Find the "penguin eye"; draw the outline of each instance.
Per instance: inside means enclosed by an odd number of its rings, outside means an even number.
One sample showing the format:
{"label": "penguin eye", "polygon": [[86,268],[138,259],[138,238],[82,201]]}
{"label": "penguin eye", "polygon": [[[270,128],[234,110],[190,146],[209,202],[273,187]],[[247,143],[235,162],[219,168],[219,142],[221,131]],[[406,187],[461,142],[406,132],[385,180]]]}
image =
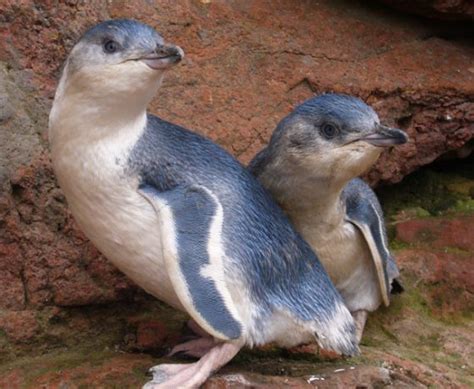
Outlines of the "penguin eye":
{"label": "penguin eye", "polygon": [[103,44],[103,48],[106,53],[111,54],[116,52],[119,48],[119,44],[116,42],[112,40],[108,40]]}
{"label": "penguin eye", "polygon": [[322,126],[321,131],[324,137],[325,137],[328,139],[334,138],[337,134],[338,136],[339,131],[334,125],[328,124],[326,124]]}

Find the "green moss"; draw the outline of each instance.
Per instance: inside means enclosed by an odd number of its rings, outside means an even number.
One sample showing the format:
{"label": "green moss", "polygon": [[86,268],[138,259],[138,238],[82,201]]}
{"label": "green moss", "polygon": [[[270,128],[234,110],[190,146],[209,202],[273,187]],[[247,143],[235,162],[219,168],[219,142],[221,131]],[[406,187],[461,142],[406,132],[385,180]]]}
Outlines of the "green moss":
{"label": "green moss", "polygon": [[431,216],[429,211],[426,210],[426,209],[419,207],[417,207],[413,210],[415,210],[415,213],[418,218],[423,218]]}
{"label": "green moss", "polygon": [[6,334],[1,328],[0,331],[0,366],[9,361],[12,353],[12,347]]}
{"label": "green moss", "polygon": [[456,203],[454,209],[456,211],[466,213],[470,213],[474,212],[474,199],[458,199]]}
{"label": "green moss", "polygon": [[463,212],[467,213],[474,212],[474,201],[473,197],[474,187],[474,163],[470,161],[463,161],[461,169],[458,165],[450,164],[427,166],[405,177],[401,183],[376,189],[388,220],[394,220],[397,214],[403,211],[418,218],[448,214],[454,212]]}
{"label": "green moss", "polygon": [[[37,316],[41,329],[35,336],[27,342],[10,344],[7,337],[0,333],[0,362],[2,366],[12,360],[24,357],[33,357],[40,356],[69,349],[73,350],[80,348],[89,347],[93,350],[115,349],[117,345],[125,349],[129,347],[133,350],[134,342],[125,342],[127,334],[133,334],[136,329],[136,324],[146,318],[160,320],[165,324],[170,334],[178,333],[187,318],[184,314],[176,311],[148,297],[138,295],[131,305],[125,302],[112,304],[54,309],[46,308],[37,312]],[[159,353],[164,350],[155,350]]]}
{"label": "green moss", "polygon": [[0,366],[0,373],[17,368],[24,370],[24,375],[27,380],[31,381],[36,377],[43,375],[49,372],[61,371],[67,369],[73,368],[86,362],[92,365],[97,365],[107,358],[112,356],[113,352],[105,350],[98,351],[97,348],[89,346],[90,347],[76,347],[74,351],[66,350],[57,350],[53,353],[44,355],[40,357],[23,357],[14,359],[7,363]]}
{"label": "green moss", "polygon": [[474,187],[473,182],[468,179],[462,180],[459,179],[448,182],[446,186],[451,192],[455,192],[463,194],[468,196],[471,194],[472,190]]}
{"label": "green moss", "polygon": [[400,241],[395,239],[391,239],[389,243],[389,248],[395,252],[398,250],[401,250],[406,249],[411,247],[412,246],[408,243]]}
{"label": "green moss", "polygon": [[459,377],[459,381],[464,384],[469,388],[473,388],[474,386],[474,372],[469,372],[471,373],[467,372]]}
{"label": "green moss", "polygon": [[143,378],[147,376],[149,368],[142,368],[138,366],[134,366],[131,371],[131,372],[135,378],[142,380]]}
{"label": "green moss", "polygon": [[[430,309],[424,293],[421,292],[421,290],[414,288],[408,288],[402,296],[402,301],[404,306],[409,308],[425,316],[430,317],[432,316],[432,310]],[[420,285],[419,288],[422,289],[425,287]]]}
{"label": "green moss", "polygon": [[431,351],[436,352],[434,351],[438,351],[442,348],[441,347],[439,339],[439,335],[435,333],[430,334],[426,335],[421,335],[419,339],[420,343],[421,343],[426,347],[430,348]]}
{"label": "green moss", "polygon": [[464,257],[464,258],[469,264],[472,258],[472,254],[471,251],[460,248],[458,247],[446,246],[442,249],[444,253],[449,253],[457,255],[460,259]]}

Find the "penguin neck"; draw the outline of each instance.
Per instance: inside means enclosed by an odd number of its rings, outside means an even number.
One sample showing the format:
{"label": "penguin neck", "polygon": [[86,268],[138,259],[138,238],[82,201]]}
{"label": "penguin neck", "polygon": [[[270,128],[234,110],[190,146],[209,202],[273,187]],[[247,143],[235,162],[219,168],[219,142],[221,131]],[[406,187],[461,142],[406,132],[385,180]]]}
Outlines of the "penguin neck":
{"label": "penguin neck", "polygon": [[146,126],[147,117],[146,106],[137,107],[132,104],[127,108],[112,103],[108,105],[98,101],[84,99],[79,95],[66,95],[56,96],[50,116],[49,129],[49,136],[52,147],[68,144],[72,145],[87,144],[92,145],[99,142],[116,141],[120,139],[124,140],[129,139],[132,143],[140,137]]}
{"label": "penguin neck", "polygon": [[342,200],[342,192],[349,180],[337,180],[330,177],[315,177],[310,175],[306,176],[299,171],[297,175],[293,170],[285,171],[281,165],[268,166],[265,171],[259,175],[258,179],[270,192],[289,217],[299,231],[306,237],[306,232],[322,234],[328,234],[332,231],[342,226],[345,221],[345,205]]}
{"label": "penguin neck", "polygon": [[342,226],[345,220],[345,206],[341,198],[343,189],[346,183],[336,183],[325,180],[312,180],[308,183],[306,182],[292,189],[288,188],[289,195],[282,205],[286,212],[290,215],[293,222],[297,227],[305,235],[303,230],[306,229],[323,234],[330,234],[333,230]]}
{"label": "penguin neck", "polygon": [[139,93],[105,93],[92,85],[85,85],[84,80],[67,77],[67,69],[65,69],[57,89],[49,120],[49,137],[52,145],[64,143],[87,143],[91,144],[113,138],[129,138],[137,139],[143,131],[146,124],[146,108],[153,95],[156,88],[152,84],[149,90]]}

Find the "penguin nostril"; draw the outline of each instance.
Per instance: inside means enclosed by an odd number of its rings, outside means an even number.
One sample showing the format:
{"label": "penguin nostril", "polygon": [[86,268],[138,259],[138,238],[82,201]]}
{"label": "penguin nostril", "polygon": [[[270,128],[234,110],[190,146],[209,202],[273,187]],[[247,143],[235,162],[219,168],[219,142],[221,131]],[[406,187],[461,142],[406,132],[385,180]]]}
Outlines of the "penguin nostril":
{"label": "penguin nostril", "polygon": [[155,50],[156,54],[160,56],[163,56],[167,54],[166,51],[166,50],[163,46],[159,45],[158,44]]}
{"label": "penguin nostril", "polygon": [[183,55],[182,51],[179,47],[172,45],[161,44],[157,44],[156,48],[155,49],[155,53],[158,57],[162,58],[169,57],[176,57],[178,61],[182,59]]}

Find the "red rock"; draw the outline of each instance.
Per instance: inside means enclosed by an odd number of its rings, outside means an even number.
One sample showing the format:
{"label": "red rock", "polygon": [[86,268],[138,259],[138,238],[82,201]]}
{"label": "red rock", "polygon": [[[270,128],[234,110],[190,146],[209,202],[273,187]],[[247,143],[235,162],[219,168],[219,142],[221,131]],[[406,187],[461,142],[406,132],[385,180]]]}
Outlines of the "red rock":
{"label": "red rock", "polygon": [[[169,120],[197,130],[217,141],[245,163],[266,143],[277,122],[296,104],[316,93],[333,91],[357,94],[374,106],[385,123],[404,127],[412,137],[410,143],[385,152],[368,177],[371,183],[396,182],[409,173],[449,151],[461,148],[474,136],[474,75],[471,50],[455,42],[431,37],[434,25],[421,25],[412,19],[393,18],[391,11],[373,12],[363,4],[349,3],[342,6],[329,0],[314,2],[263,1],[245,2],[224,1],[178,2],[136,0],[128,2],[44,2],[7,0],[0,3],[0,100],[8,102],[9,109],[0,110],[0,223],[0,288],[2,309],[38,309],[50,305],[74,306],[124,300],[136,293],[136,288],[95,250],[75,224],[54,178],[47,152],[47,117],[62,62],[68,51],[86,28],[109,17],[133,17],[153,25],[169,40],[183,46],[186,53],[185,63],[169,74],[150,109]],[[455,273],[460,282],[466,282],[459,273]]]}
{"label": "red rock", "polygon": [[25,305],[25,289],[23,283],[21,274],[22,258],[20,250],[17,244],[4,244],[0,243],[0,295],[2,296],[0,300],[0,308],[7,309],[12,309],[16,310],[23,309]]}
{"label": "red rock", "polygon": [[386,368],[371,366],[347,366],[327,369],[315,366],[315,373],[304,377],[270,376],[256,374],[252,373],[238,374],[219,374],[209,379],[203,386],[204,389],[218,389],[251,388],[265,389],[276,388],[342,388],[372,388],[383,387],[391,385],[408,384],[415,388],[420,387],[425,387],[415,380],[402,377],[405,382],[391,376],[392,372]]}
{"label": "red rock", "polygon": [[380,0],[383,2],[395,8],[406,11],[411,13],[434,18],[452,20],[474,20],[474,4],[469,0]]}
{"label": "red rock", "polygon": [[[87,241],[82,233],[78,231],[66,209],[63,197],[55,186],[49,158],[45,154],[35,161],[35,165],[18,169],[11,179],[16,207],[10,210],[5,218],[8,222],[2,236],[0,233],[0,269],[11,270],[7,272],[0,272],[0,290],[4,290],[6,299],[1,302],[15,309],[22,309],[26,303],[25,294],[28,298],[28,303],[37,306],[52,304],[67,306],[103,303],[129,297],[135,287],[108,262]],[[10,241],[15,243],[2,243],[2,239]]]}
{"label": "red rock", "polygon": [[[424,364],[412,361],[408,361],[391,354],[384,354],[385,364],[392,372],[392,378],[399,379],[406,384],[404,387],[417,387],[424,388],[433,386],[437,386],[445,388],[463,388],[463,386],[453,383],[450,379],[447,374],[442,374],[445,372],[436,371]],[[412,380],[407,382],[410,378]]]}
{"label": "red rock", "polygon": [[472,254],[449,253],[433,251],[419,250],[403,250],[397,257],[401,265],[410,270],[412,274],[417,274],[423,280],[434,284],[442,282],[450,283],[453,288],[464,288],[473,294],[474,290],[474,270],[471,265],[473,257]]}
{"label": "red rock", "polygon": [[254,374],[227,374],[225,375],[217,375],[212,377],[203,385],[203,389],[221,389],[254,388],[258,389],[285,388],[313,388],[314,386],[308,383],[302,378],[281,377],[275,376],[266,376]]}
{"label": "red rock", "polygon": [[11,341],[16,342],[25,342],[33,338],[40,328],[40,327],[36,319],[36,311],[19,311],[17,312],[8,312],[0,315],[0,327],[6,334]]}
{"label": "red rock", "polygon": [[328,350],[322,349],[315,343],[311,343],[290,348],[288,351],[291,354],[297,355],[298,354],[308,354],[317,355],[319,359],[333,361],[343,359],[342,355],[332,351]]}
{"label": "red rock", "polygon": [[392,384],[392,380],[388,369],[380,367],[368,366],[357,366],[352,369],[349,367],[345,367],[343,371],[339,371],[342,369],[332,369],[326,373],[326,379],[323,381],[315,381],[318,388],[360,388],[381,387]]}
{"label": "red rock", "polygon": [[3,273],[3,271],[7,271],[11,272],[15,274],[19,274],[22,268],[21,263],[21,251],[17,244],[13,243],[8,244],[6,243],[0,243],[0,269]]}
{"label": "red rock", "polygon": [[25,291],[23,283],[20,276],[16,276],[9,272],[5,271],[1,273],[0,280],[0,293],[1,297],[0,302],[0,309],[7,309],[17,310],[25,308]]}
{"label": "red rock", "polygon": [[30,382],[28,388],[72,388],[91,387],[106,388],[110,387],[133,388],[141,387],[145,382],[145,378],[138,375],[137,372],[143,371],[143,377],[148,367],[152,366],[153,362],[151,357],[145,355],[129,354],[118,354],[120,355],[111,356],[106,360],[98,364],[80,360],[77,366],[57,369],[55,365],[50,363],[50,371],[44,368],[37,373]]}
{"label": "red rock", "polygon": [[15,369],[5,374],[0,376],[0,388],[8,388],[15,389],[25,387],[25,380],[26,382],[23,372],[19,369]]}
{"label": "red rock", "polygon": [[474,309],[474,269],[472,265],[474,257],[471,252],[467,254],[461,253],[448,253],[440,251],[430,251],[419,249],[414,250],[404,250],[397,253],[397,261],[402,270],[402,275],[405,273],[416,277],[418,281],[430,286],[428,290],[423,291],[433,312],[443,316],[447,316],[462,313],[468,313]]}
{"label": "red rock", "polygon": [[168,331],[165,325],[159,321],[153,320],[148,321],[138,322],[136,339],[137,341],[137,347],[141,349],[155,349],[161,347],[166,339],[168,335]]}
{"label": "red rock", "polygon": [[451,247],[469,251],[474,251],[474,215],[468,215],[466,216],[458,216],[454,219],[446,218],[440,218],[418,219],[401,222],[396,224],[396,236],[398,240],[408,243],[416,243],[429,244],[430,247],[439,248]]}

